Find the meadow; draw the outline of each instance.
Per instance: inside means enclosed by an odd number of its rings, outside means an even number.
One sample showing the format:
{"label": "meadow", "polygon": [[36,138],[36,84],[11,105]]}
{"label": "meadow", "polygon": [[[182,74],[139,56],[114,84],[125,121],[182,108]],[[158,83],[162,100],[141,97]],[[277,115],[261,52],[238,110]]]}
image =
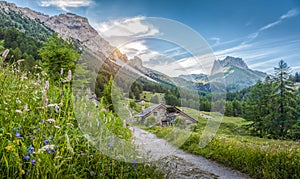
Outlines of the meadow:
{"label": "meadow", "polygon": [[[194,130],[183,145],[178,146],[182,141],[180,133],[183,131],[173,129],[173,127],[158,127],[148,128],[147,130],[156,134],[160,138],[164,138],[174,145],[192,154],[200,155],[223,164],[227,166],[245,173],[254,178],[298,178],[300,175],[300,143],[298,142],[286,140],[275,140],[250,136],[246,127],[245,126],[250,123],[241,118],[231,117],[224,117],[216,136],[212,137],[208,145],[203,148],[200,147],[199,143],[202,136],[202,132],[206,124],[207,120],[198,116],[199,122],[194,128]],[[200,112],[192,109],[183,109],[188,113],[194,117]],[[173,137],[169,135],[174,135]]]}
{"label": "meadow", "polygon": [[[162,174],[152,163],[141,163],[139,154],[131,142],[131,132],[128,128],[123,126],[123,122],[111,112],[104,109],[100,104],[98,108],[92,103],[83,99],[78,99],[73,93],[71,86],[71,81],[72,77],[70,73],[67,79],[61,79],[57,82],[49,82],[47,78],[47,74],[37,65],[32,72],[26,72],[22,71],[22,60],[10,65],[3,64],[0,58],[0,144],[0,178],[161,178]],[[99,132],[91,135],[87,132],[83,133],[84,125],[88,125]],[[119,149],[114,148],[121,140],[114,139],[114,135],[128,143]],[[131,153],[121,160],[123,153],[118,151],[127,148]],[[84,118],[80,112],[77,116],[75,112],[82,109],[82,113],[88,111],[88,118]],[[107,129],[102,131],[103,128],[99,127],[99,123]],[[102,141],[101,145],[95,144]],[[97,140],[92,139],[97,136]],[[110,156],[113,152],[114,157]]]}

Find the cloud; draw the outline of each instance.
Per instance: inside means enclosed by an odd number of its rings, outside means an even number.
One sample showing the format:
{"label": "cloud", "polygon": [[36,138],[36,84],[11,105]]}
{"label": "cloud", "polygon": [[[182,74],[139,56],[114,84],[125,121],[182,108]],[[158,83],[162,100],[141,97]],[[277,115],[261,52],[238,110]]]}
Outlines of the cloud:
{"label": "cloud", "polygon": [[281,20],[288,18],[296,16],[299,14],[299,10],[297,9],[293,9],[289,11],[285,14],[280,17],[280,19],[283,19]]}
{"label": "cloud", "polygon": [[221,39],[217,37],[213,37],[208,40],[211,40],[216,42],[212,45],[215,46],[216,46],[220,44]]}
{"label": "cloud", "polygon": [[159,33],[159,30],[151,24],[145,22],[145,17],[141,16],[136,16],[138,17],[128,18],[118,19],[110,21],[100,23],[95,25],[96,30],[108,41],[113,45],[118,47],[120,45],[128,42],[138,38],[145,38]]}
{"label": "cloud", "polygon": [[255,32],[249,35],[248,34],[248,39],[242,43],[244,43],[244,44],[249,42],[253,40],[258,37],[260,33],[271,28],[276,26],[283,22],[285,20],[289,18],[291,18],[298,15],[299,14],[299,10],[297,9],[292,9],[290,10],[286,13],[279,17],[277,20],[262,27]]}
{"label": "cloud", "polygon": [[44,7],[56,6],[65,11],[69,11],[68,8],[72,8],[85,7],[91,6],[93,2],[92,0],[41,0],[40,3],[41,6]]}

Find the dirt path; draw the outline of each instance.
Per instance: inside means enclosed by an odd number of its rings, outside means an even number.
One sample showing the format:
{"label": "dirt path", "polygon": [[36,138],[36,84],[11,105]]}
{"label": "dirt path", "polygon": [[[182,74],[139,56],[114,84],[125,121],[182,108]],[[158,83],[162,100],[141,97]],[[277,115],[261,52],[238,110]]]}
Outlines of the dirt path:
{"label": "dirt path", "polygon": [[144,154],[148,154],[151,160],[155,161],[165,172],[165,178],[219,178],[226,179],[245,178],[249,178],[248,176],[237,171],[234,171],[214,162],[208,160],[200,156],[189,154],[181,150],[177,149],[169,144],[163,139],[159,139],[153,134],[138,128],[132,128],[133,133],[135,137],[135,143],[140,149]]}

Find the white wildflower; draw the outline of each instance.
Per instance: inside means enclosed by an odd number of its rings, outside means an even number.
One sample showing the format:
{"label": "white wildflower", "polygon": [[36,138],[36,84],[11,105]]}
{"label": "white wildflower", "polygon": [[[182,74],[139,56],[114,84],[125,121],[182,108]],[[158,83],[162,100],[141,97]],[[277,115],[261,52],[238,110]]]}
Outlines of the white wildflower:
{"label": "white wildflower", "polygon": [[60,126],[54,126],[54,128],[59,129],[60,129]]}
{"label": "white wildflower", "polygon": [[9,52],[9,49],[7,49],[2,53],[2,57],[5,59],[7,56]]}
{"label": "white wildflower", "polygon": [[70,127],[71,127],[75,126],[71,123],[68,123],[66,124]]}
{"label": "white wildflower", "polygon": [[72,79],[72,71],[70,70],[69,69],[67,78],[65,82],[70,82]]}
{"label": "white wildflower", "polygon": [[46,120],[46,121],[51,124],[56,122],[55,121],[54,119],[50,119]]}
{"label": "white wildflower", "polygon": [[48,90],[49,88],[49,81],[46,81],[45,86],[45,90]]}
{"label": "white wildflower", "polygon": [[22,114],[22,111],[20,110],[16,110],[16,113]]}
{"label": "white wildflower", "polygon": [[64,68],[61,68],[60,75],[63,75],[64,70],[62,69]]}
{"label": "white wildflower", "polygon": [[55,149],[55,145],[47,145],[38,150],[38,153],[43,152],[50,150],[54,150]]}

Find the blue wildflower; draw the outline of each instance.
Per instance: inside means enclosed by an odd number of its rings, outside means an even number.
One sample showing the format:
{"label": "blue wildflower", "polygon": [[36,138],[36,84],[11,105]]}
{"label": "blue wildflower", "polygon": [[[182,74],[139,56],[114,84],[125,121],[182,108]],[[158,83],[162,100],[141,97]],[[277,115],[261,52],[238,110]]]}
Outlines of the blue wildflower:
{"label": "blue wildflower", "polygon": [[111,147],[113,146],[113,142],[109,142],[108,146]]}
{"label": "blue wildflower", "polygon": [[27,148],[27,152],[28,154],[32,154],[34,152],[34,148],[31,144],[29,148]]}
{"label": "blue wildflower", "polygon": [[45,140],[44,143],[46,145],[48,145],[50,141],[49,140]]}
{"label": "blue wildflower", "polygon": [[51,154],[51,150],[48,150],[47,153],[50,154]]}
{"label": "blue wildflower", "polygon": [[31,162],[34,166],[36,164],[36,160],[34,159],[32,159]]}
{"label": "blue wildflower", "polygon": [[57,151],[55,150],[50,151],[53,153],[54,153]]}
{"label": "blue wildflower", "polygon": [[41,132],[41,130],[42,129],[38,128],[38,132]]}
{"label": "blue wildflower", "polygon": [[15,136],[18,138],[22,136],[21,135],[20,132],[16,132]]}
{"label": "blue wildflower", "polygon": [[135,159],[131,164],[134,166],[138,165],[137,164],[137,161]]}
{"label": "blue wildflower", "polygon": [[95,173],[96,172],[92,171],[91,170],[90,175],[95,175]]}
{"label": "blue wildflower", "polygon": [[42,138],[46,138],[46,136],[44,135],[42,135]]}
{"label": "blue wildflower", "polygon": [[24,157],[24,160],[29,161],[30,157],[30,155],[29,157],[28,155]]}

